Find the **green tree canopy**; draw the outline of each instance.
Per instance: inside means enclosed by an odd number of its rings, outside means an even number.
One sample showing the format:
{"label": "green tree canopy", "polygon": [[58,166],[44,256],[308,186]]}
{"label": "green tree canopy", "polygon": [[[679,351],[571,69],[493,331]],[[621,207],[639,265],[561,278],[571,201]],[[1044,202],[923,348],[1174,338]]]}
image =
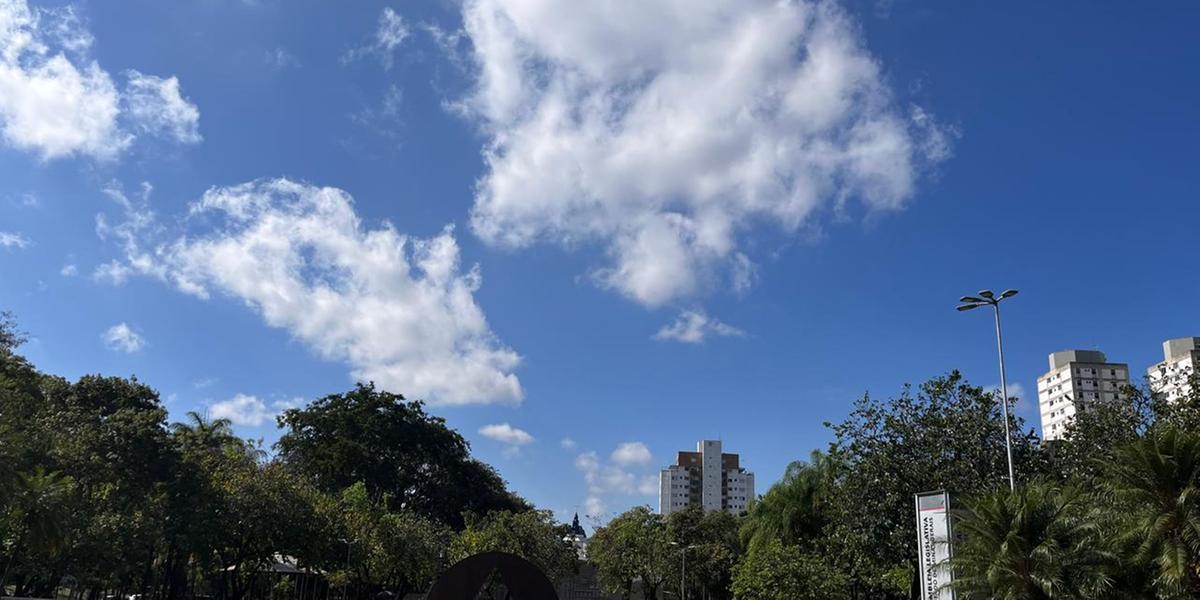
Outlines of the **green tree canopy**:
{"label": "green tree canopy", "polygon": [[[830,449],[830,456],[846,465],[829,500],[831,522],[829,526],[830,552],[853,579],[874,597],[904,597],[914,585],[915,561],[913,494],[941,488],[963,496],[1007,488],[1007,474],[1003,422],[996,395],[966,382],[957,371],[931,380],[914,389],[907,386],[901,395],[884,403],[868,395],[857,401],[847,420],[831,427],[836,438]],[[1022,420],[1012,416],[1013,450],[1019,479],[1044,472],[1034,432],[1025,432]]]}
{"label": "green tree canopy", "polygon": [[280,458],[298,472],[307,476],[322,490],[332,494],[361,481],[373,497],[390,499],[390,508],[408,510],[437,520],[459,530],[464,524],[462,512],[485,513],[494,510],[525,510],[530,506],[508,490],[496,470],[470,457],[468,443],[461,435],[445,426],[444,419],[426,414],[420,401],[406,401],[403,396],[379,390],[372,384],[359,384],[350,392],[325,396],[305,407],[286,411],[277,420],[286,431],[277,444]]}
{"label": "green tree canopy", "polygon": [[596,530],[589,543],[588,550],[589,559],[598,567],[601,585],[607,593],[618,594],[627,599],[633,595],[635,580],[641,583],[643,598],[654,598],[672,572],[679,557],[679,550],[671,546],[665,519],[644,506],[631,509],[614,518],[606,525]]}
{"label": "green tree canopy", "polygon": [[450,549],[451,562],[457,562],[472,555],[492,551],[510,553],[524,558],[542,570],[550,580],[556,582],[576,573],[577,561],[576,551],[572,543],[566,539],[570,528],[555,521],[551,512],[530,510],[521,512],[495,511],[483,516],[468,514],[465,529],[454,536]]}

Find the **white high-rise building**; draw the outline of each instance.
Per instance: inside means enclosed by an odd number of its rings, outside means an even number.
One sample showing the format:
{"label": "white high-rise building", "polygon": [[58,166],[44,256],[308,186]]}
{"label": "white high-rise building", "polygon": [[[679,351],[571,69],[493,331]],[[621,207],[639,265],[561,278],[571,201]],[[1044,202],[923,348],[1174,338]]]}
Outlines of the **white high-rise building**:
{"label": "white high-rise building", "polygon": [[1169,340],[1163,343],[1164,361],[1152,366],[1147,372],[1152,390],[1164,395],[1167,400],[1172,402],[1190,394],[1192,378],[1200,374],[1200,337],[1185,337]]}
{"label": "white high-rise building", "polygon": [[754,495],[754,475],[740,466],[738,454],[722,453],[722,442],[714,440],[703,440],[698,442],[696,452],[679,451],[676,462],[660,472],[660,514],[667,515],[690,506],[702,506],[705,511],[724,510],[734,514],[743,512]]}
{"label": "white high-rise building", "polygon": [[1088,404],[1103,401],[1114,401],[1120,398],[1122,389],[1129,383],[1129,365],[1122,363],[1109,363],[1102,351],[1068,350],[1054,353],[1049,356],[1050,371],[1038,378],[1038,394],[1043,440],[1060,439],[1077,411]]}

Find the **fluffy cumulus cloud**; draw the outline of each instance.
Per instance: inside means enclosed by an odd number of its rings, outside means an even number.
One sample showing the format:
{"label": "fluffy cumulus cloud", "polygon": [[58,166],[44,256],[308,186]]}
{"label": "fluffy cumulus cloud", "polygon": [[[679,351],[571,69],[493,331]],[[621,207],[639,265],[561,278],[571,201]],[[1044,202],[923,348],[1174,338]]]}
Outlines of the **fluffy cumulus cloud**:
{"label": "fluffy cumulus cloud", "polygon": [[576,456],[575,468],[583,475],[587,488],[587,495],[584,501],[585,511],[591,517],[604,518],[606,509],[613,496],[640,497],[655,496],[659,490],[657,474],[645,472],[652,459],[648,450],[642,442],[630,442],[619,445],[612,453],[609,461],[603,461],[595,451],[587,451]]}
{"label": "fluffy cumulus cloud", "polygon": [[406,236],[387,223],[377,228],[366,228],[356,214],[351,196],[341,190],[275,178],[208,190],[191,208],[188,220],[193,230],[182,236],[160,233],[151,213],[138,199],[112,194],[126,210],[127,223],[97,229],[123,241],[126,260],[109,264],[97,276],[115,280],[132,272],[158,277],[195,296],[206,298],[215,292],[241,300],[260,313],[267,324],[287,330],[326,359],[348,362],[357,380],[373,380],[385,388],[441,404],[520,403],[524,393],[514,371],[521,357],[498,341],[473,295],[483,281],[477,267],[462,269],[457,242],[450,227],[428,240]]}
{"label": "fluffy cumulus cloud", "polygon": [[276,413],[268,408],[264,402],[257,397],[243,394],[236,394],[233,398],[215,403],[209,407],[212,418],[221,419],[227,419],[234,424],[245,426],[259,426],[274,418]]}
{"label": "fluffy cumulus cloud", "polygon": [[741,329],[729,325],[709,316],[703,311],[684,311],[671,323],[664,326],[653,336],[655,340],[666,341],[676,341],[695,344],[701,343],[710,335],[726,337],[733,336],[741,336],[745,334]]}
{"label": "fluffy cumulus cloud", "polygon": [[216,402],[209,407],[209,411],[212,418],[225,419],[236,425],[252,427],[257,427],[272,421],[281,411],[302,406],[302,401],[298,399],[274,401],[269,405],[258,397],[239,393],[227,400]]}
{"label": "fluffy cumulus cloud", "polygon": [[195,129],[199,111],[181,96],[177,79],[146,76],[134,71],[128,72],[125,91],[120,90],[113,77],[90,56],[92,37],[73,8],[33,9],[23,0],[0,0],[0,133],[7,145],[35,153],[45,160],[74,155],[83,155],[104,160],[112,159],[128,148],[138,134],[167,135],[188,144],[200,141]]}
{"label": "fluffy cumulus cloud", "polygon": [[613,452],[610,458],[615,463],[623,466],[634,465],[647,465],[651,463],[652,459],[652,454],[643,442],[627,442],[619,445]]}
{"label": "fluffy cumulus cloud", "polygon": [[479,237],[498,246],[521,247],[546,241],[569,246],[596,241],[606,248],[610,262],[593,270],[595,281],[647,306],[671,303],[724,285],[739,291],[753,283],[754,265],[740,247],[739,236],[757,223],[770,223],[791,233],[824,208],[843,209],[853,201],[873,212],[901,209],[913,195],[920,170],[948,155],[947,137],[926,112],[897,102],[886,85],[878,62],[863,46],[857,27],[835,3],[804,0],[667,0],[649,3],[637,0],[465,0],[463,8],[464,31],[471,42],[476,88],[458,107],[477,120],[490,139],[483,152],[487,170],[477,184],[471,223]]}
{"label": "fluffy cumulus cloud", "polygon": [[105,343],[110,349],[127,353],[134,353],[140,351],[146,344],[144,338],[130,327],[127,323],[121,322],[111,327],[104,332],[101,337]]}
{"label": "fluffy cumulus cloud", "polygon": [[523,446],[528,445],[534,442],[534,437],[526,431],[514,427],[507,423],[495,424],[485,426],[479,429],[480,434],[490,439],[506,444],[514,446]]}

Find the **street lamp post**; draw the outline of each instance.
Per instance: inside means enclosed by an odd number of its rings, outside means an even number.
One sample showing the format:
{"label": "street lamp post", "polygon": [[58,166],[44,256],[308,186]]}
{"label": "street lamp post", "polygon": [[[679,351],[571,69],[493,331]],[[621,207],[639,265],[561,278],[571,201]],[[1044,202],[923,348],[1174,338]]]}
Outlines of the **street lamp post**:
{"label": "street lamp post", "polygon": [[347,544],[347,548],[346,563],[347,579],[344,583],[343,588],[343,600],[348,600],[348,587],[350,571],[351,546],[358,540],[342,538],[341,541]]}
{"label": "street lamp post", "polygon": [[[686,600],[686,558],[688,550],[696,548],[696,545],[689,545],[687,546],[681,547],[681,569],[680,592],[680,596],[681,600]],[[680,546],[679,542],[670,542],[670,545],[675,546]]]}
{"label": "street lamp post", "polygon": [[1006,453],[1010,491],[1015,490],[1015,481],[1009,419],[1009,402],[1007,390],[999,306],[1001,301],[1018,294],[1017,290],[1009,289],[997,296],[990,290],[982,290],[978,293],[979,297],[969,296],[964,296],[959,300],[963,303],[957,307],[957,311],[968,311],[988,304],[994,308],[997,343],[999,358]]}

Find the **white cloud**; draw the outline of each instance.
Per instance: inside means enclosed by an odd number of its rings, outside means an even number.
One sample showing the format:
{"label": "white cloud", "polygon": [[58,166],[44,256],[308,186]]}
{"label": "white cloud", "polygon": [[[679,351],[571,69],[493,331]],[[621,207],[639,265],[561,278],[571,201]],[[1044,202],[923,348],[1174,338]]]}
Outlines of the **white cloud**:
{"label": "white cloud", "polygon": [[98,265],[93,272],[92,276],[94,280],[108,283],[119,286],[124,284],[133,273],[132,269],[121,263],[113,259],[112,261]]}
{"label": "white cloud", "polygon": [[63,266],[60,270],[60,275],[66,277],[71,277],[77,275],[78,269],[75,264],[68,263]]}
{"label": "white cloud", "polygon": [[30,240],[26,237],[18,233],[0,231],[0,247],[9,248],[14,248],[23,249],[27,247],[31,244]]}
{"label": "white cloud", "polygon": [[126,261],[120,266],[169,281],[182,291],[207,299],[214,290],[242,301],[260,313],[267,325],[285,329],[326,359],[348,362],[355,378],[439,404],[520,403],[524,393],[514,371],[522,359],[495,337],[473,295],[483,281],[477,266],[463,271],[453,230],[448,227],[435,237],[420,240],[400,233],[388,222],[375,229],[363,228],[350,196],[340,189],[319,187],[277,178],[208,190],[191,208],[189,220],[196,230],[143,251],[157,228],[147,208],[126,198],[128,222],[115,227],[98,227],[98,233],[115,235],[125,243]]}
{"label": "white cloud", "polygon": [[164,92],[174,96],[162,96],[163,101],[146,105],[145,88],[139,78],[132,75],[124,98],[109,73],[89,55],[93,39],[72,7],[52,9],[31,9],[25,0],[0,0],[0,132],[5,142],[15,148],[36,153],[44,160],[81,154],[102,160],[114,159],[131,145],[136,135],[132,131],[158,133],[156,124],[178,117],[182,108],[196,109],[179,96],[178,83],[173,77],[159,82],[172,82]]}
{"label": "white cloud", "polygon": [[793,233],[822,210],[842,210],[855,200],[869,212],[898,210],[913,196],[921,169],[949,155],[948,138],[926,111],[903,108],[889,91],[877,60],[864,48],[858,28],[835,3],[804,0],[678,1],[648,3],[638,0],[466,0],[463,5],[464,29],[473,46],[474,91],[457,108],[477,120],[490,141],[483,151],[487,170],[477,185],[471,223],[474,231],[488,243],[515,248],[548,241],[570,247],[593,240],[605,246],[611,263],[593,271],[594,281],[645,305],[660,305],[703,294],[723,281],[735,291],[745,291],[754,281],[753,263],[738,247],[747,230],[766,222]]}
{"label": "white cloud", "polygon": [[390,70],[393,65],[395,51],[410,34],[409,30],[402,17],[389,6],[382,9],[374,36],[370,43],[350,50],[342,58],[343,62],[350,62],[369,55],[374,55],[380,60],[385,70]]}
{"label": "white cloud", "polygon": [[231,423],[242,426],[257,427],[274,420],[276,416],[286,410],[303,406],[305,402],[300,398],[295,398],[275,401],[268,405],[256,396],[239,393],[232,398],[212,404],[209,408],[211,417],[228,419]]}
{"label": "white cloud", "polygon": [[514,446],[524,446],[534,442],[534,437],[525,431],[514,427],[507,423],[495,424],[485,426],[479,429],[480,434],[490,439]]}
{"label": "white cloud", "polygon": [[239,393],[230,399],[213,404],[210,408],[211,418],[222,419],[227,419],[235,425],[250,426],[254,427],[262,425],[274,418],[276,411],[270,410],[263,401],[256,397]]}
{"label": "white cloud", "polygon": [[[1007,390],[1010,400],[1016,399],[1025,400],[1031,399],[1027,397],[1023,385],[1019,383],[1009,383],[1007,386]],[[994,384],[987,387],[985,391],[996,394],[998,398],[1001,394],[1000,384]]]}
{"label": "white cloud", "polygon": [[[592,516],[604,515],[607,505],[605,498],[612,496],[653,496],[658,494],[659,488],[657,473],[648,473],[643,469],[653,460],[648,450],[641,442],[630,442],[619,445],[610,456],[611,462],[607,463],[601,460],[595,451],[587,451],[576,456],[575,467],[584,477],[588,495],[585,501],[585,512]],[[641,472],[627,467],[642,467]]]}
{"label": "white cloud", "polygon": [[156,136],[173,139],[179,143],[194,144],[203,140],[199,132],[199,109],[182,97],[177,77],[164,78],[143,74],[135,70],[127,72],[129,82],[123,99],[127,116],[140,132]]}
{"label": "white cloud", "polygon": [[594,518],[602,518],[606,512],[606,505],[602,499],[597,496],[592,495],[587,497],[584,503],[584,512],[586,516]]}
{"label": "white cloud", "polygon": [[652,461],[652,455],[643,442],[627,442],[619,445],[613,452],[610,458],[615,463],[626,466],[631,465],[649,465]]}
{"label": "white cloud", "polygon": [[697,344],[703,342],[707,336],[712,335],[725,337],[734,336],[742,336],[746,333],[738,328],[729,325],[709,316],[704,311],[692,311],[688,310],[681,313],[673,322],[662,327],[652,338],[663,341],[669,340]]}
{"label": "white cloud", "polygon": [[575,441],[572,438],[566,437],[560,441],[560,446],[564,449],[574,449],[577,445]]}
{"label": "white cloud", "polygon": [[140,351],[146,344],[144,338],[130,327],[127,323],[121,322],[111,327],[102,334],[102,339],[110,349],[128,353],[134,353]]}

